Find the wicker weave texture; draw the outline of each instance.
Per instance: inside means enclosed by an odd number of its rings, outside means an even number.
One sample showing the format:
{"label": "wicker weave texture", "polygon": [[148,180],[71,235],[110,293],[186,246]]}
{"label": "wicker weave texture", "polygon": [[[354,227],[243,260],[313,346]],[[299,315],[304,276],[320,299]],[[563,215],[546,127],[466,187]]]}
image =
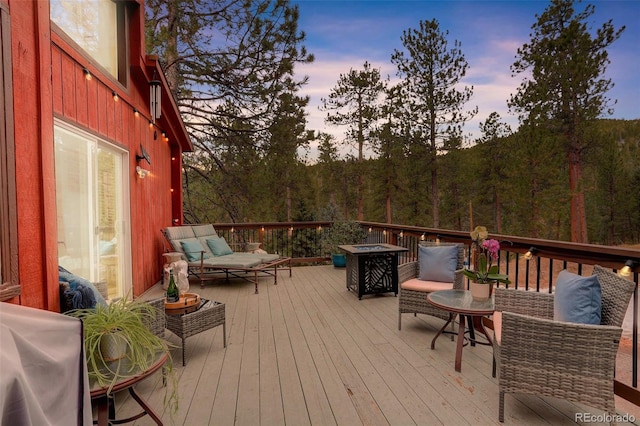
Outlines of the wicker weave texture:
{"label": "wicker weave texture", "polygon": [[597,265],[593,270],[598,276],[602,288],[603,306],[603,320],[612,324],[592,325],[553,321],[553,294],[536,293],[518,290],[496,289],[495,296],[496,310],[502,310],[502,328],[500,345],[494,340],[494,353],[499,373],[499,421],[504,421],[504,394],[510,392],[559,398],[587,405],[611,413],[615,413],[615,405],[613,383],[616,357],[622,331],[620,315],[626,311],[633,290],[634,284]]}
{"label": "wicker weave texture", "polygon": [[[402,289],[399,285],[399,302],[398,329],[401,330],[401,321],[403,313],[409,313],[431,315],[445,320],[449,320],[449,313],[434,307],[427,302],[427,292]],[[453,286],[454,289],[464,289],[464,276],[461,271],[464,265],[464,245],[452,243],[440,243],[429,241],[422,241],[420,244],[427,247],[444,246],[458,246],[458,256]],[[414,261],[399,266],[398,270],[400,283],[419,276],[419,261]]]}
{"label": "wicker weave texture", "polygon": [[180,315],[166,315],[166,327],[172,332],[182,339],[182,347],[183,365],[186,365],[185,349],[186,339],[187,338],[217,326],[223,325],[223,340],[225,348],[226,345],[225,304],[214,301],[206,301],[200,309],[194,312]]}
{"label": "wicker weave texture", "polygon": [[150,322],[146,324],[153,334],[161,337],[164,335],[165,327],[166,323],[165,316],[164,298],[153,299],[147,302],[154,308],[154,315]]}

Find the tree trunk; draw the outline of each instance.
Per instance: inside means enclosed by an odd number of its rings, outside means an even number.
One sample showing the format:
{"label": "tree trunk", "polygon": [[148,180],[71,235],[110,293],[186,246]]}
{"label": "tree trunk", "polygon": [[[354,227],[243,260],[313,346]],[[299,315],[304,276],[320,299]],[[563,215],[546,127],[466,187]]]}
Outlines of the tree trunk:
{"label": "tree trunk", "polygon": [[496,191],[495,196],[495,215],[496,231],[498,234],[502,234],[502,210],[500,194]]}
{"label": "tree trunk", "polygon": [[436,160],[435,155],[433,155],[431,165],[432,163],[431,175],[432,183],[431,181],[432,202],[432,206],[433,228],[439,228],[439,224],[438,195],[438,186],[437,173]]}
{"label": "tree trunk", "polygon": [[286,188],[286,203],[287,221],[290,222],[292,221],[292,208],[291,193],[291,189],[289,185],[287,185]]}
{"label": "tree trunk", "polygon": [[392,224],[392,218],[391,199],[391,194],[387,192],[386,199],[386,223]]}
{"label": "tree trunk", "polygon": [[570,215],[571,241],[577,243],[588,243],[587,233],[584,194],[582,186],[582,181],[581,154],[578,148],[570,148],[568,153],[569,171],[569,187],[571,196],[570,203]]}
{"label": "tree trunk", "polygon": [[363,211],[363,177],[361,173],[359,173],[358,180],[358,220],[360,221],[364,220]]}
{"label": "tree trunk", "polygon": [[178,37],[177,16],[178,16],[176,8],[178,7],[176,2],[171,1],[167,3],[167,28],[168,36],[167,34],[166,63],[170,65],[164,70],[167,82],[173,93],[175,94],[179,84],[178,77],[178,66],[176,65],[178,56],[177,51]]}

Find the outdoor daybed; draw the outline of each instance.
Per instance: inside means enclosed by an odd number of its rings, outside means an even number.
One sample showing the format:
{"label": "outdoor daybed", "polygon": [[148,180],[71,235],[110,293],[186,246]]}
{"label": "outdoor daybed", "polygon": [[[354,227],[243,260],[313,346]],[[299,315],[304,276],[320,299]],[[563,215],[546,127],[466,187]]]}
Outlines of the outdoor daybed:
{"label": "outdoor daybed", "polygon": [[233,252],[223,237],[219,237],[212,224],[204,225],[188,225],[168,227],[162,231],[170,246],[167,250],[181,253],[183,260],[187,261],[190,273],[197,275],[203,288],[204,280],[211,277],[211,274],[224,273],[228,281],[230,275],[239,278],[245,279],[255,284],[255,293],[258,293],[258,277],[267,275],[274,277],[274,284],[277,284],[277,275],[278,269],[288,269],[291,277],[291,258],[263,252]]}

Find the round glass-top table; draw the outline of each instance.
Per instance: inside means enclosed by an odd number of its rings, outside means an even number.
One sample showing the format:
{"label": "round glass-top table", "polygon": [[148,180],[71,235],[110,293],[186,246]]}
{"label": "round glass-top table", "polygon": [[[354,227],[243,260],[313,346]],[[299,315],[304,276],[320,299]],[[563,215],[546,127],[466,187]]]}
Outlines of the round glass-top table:
{"label": "round glass-top table", "polygon": [[[481,318],[493,314],[495,310],[493,298],[483,301],[473,299],[471,292],[466,290],[460,290],[452,289],[432,292],[427,295],[427,301],[432,305],[449,313],[449,319],[434,337],[431,343],[431,349],[435,349],[435,343],[437,339],[444,331],[449,324],[455,319],[456,315],[460,316],[456,348],[455,369],[459,373],[461,370],[462,351],[464,346],[466,323],[466,318],[469,317],[470,322],[469,326],[471,332],[475,328],[484,334],[489,342],[492,341],[486,332],[482,323]],[[472,344],[476,343],[475,337],[471,336],[470,340]]]}

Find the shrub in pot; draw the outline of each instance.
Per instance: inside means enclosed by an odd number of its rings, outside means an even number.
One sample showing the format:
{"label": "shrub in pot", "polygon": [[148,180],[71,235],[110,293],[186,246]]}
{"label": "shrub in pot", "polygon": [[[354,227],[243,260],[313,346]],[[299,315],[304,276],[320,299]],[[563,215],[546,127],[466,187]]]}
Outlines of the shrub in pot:
{"label": "shrub in pot", "polygon": [[324,230],[321,238],[323,253],[326,255],[331,255],[334,266],[346,266],[345,254],[337,247],[341,245],[349,245],[362,243],[366,236],[366,230],[356,221],[348,220],[346,221],[338,221],[334,222],[331,228]]}

